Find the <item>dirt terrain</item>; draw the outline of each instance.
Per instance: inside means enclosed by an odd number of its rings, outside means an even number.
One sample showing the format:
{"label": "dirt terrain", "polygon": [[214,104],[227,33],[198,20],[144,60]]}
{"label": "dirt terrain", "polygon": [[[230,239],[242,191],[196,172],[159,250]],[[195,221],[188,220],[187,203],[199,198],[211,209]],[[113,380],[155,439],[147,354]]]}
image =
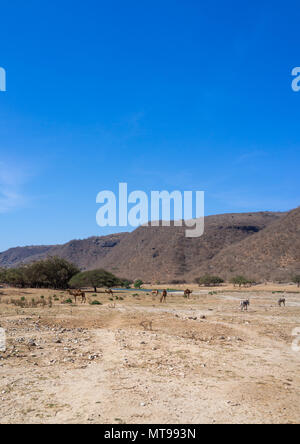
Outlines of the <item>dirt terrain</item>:
{"label": "dirt terrain", "polygon": [[[63,292],[46,290],[20,290],[4,288],[0,290],[0,326],[6,330],[7,350],[0,353],[0,423],[269,423],[300,423],[300,351],[292,350],[293,329],[300,327],[300,292],[296,286],[281,287],[265,286],[242,290],[226,287],[215,289],[195,289],[191,299],[185,299],[181,293],[170,294],[165,305],[149,293],[133,291],[115,294],[119,299],[110,300],[109,295],[88,293],[88,305],[62,303],[70,296]],[[251,305],[248,312],[240,312],[239,300],[250,296]],[[286,290],[287,307],[278,308],[277,301],[280,295],[274,292]],[[92,300],[101,301],[102,305],[89,305]],[[14,305],[22,299],[25,307]]]}

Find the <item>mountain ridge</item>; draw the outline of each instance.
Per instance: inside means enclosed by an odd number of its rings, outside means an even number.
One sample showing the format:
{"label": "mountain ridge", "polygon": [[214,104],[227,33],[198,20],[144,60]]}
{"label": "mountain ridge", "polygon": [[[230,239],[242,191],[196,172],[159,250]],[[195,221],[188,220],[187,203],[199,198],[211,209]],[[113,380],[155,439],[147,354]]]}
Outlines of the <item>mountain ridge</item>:
{"label": "mountain ridge", "polygon": [[292,273],[298,272],[300,261],[300,208],[287,212],[227,213],[205,217],[205,228],[203,236],[196,238],[185,238],[185,226],[155,227],[142,226],[129,233],[118,233],[105,236],[93,236],[86,239],[75,239],[61,245],[44,245],[12,248],[0,254],[0,267],[14,267],[51,256],[59,256],[72,262],[83,270],[99,268],[105,268],[119,276],[134,279],[139,278],[152,283],[159,282],[186,281],[190,282],[203,273],[217,274],[227,279],[234,274],[245,274],[249,277],[259,279],[283,279]]}

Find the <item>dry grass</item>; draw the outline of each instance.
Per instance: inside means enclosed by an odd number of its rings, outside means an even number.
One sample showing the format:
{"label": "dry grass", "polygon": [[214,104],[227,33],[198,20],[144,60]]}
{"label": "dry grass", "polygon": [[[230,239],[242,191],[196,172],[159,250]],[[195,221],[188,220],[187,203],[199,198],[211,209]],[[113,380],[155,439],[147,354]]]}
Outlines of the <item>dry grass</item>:
{"label": "dry grass", "polygon": [[[295,287],[287,287],[287,308],[277,307],[278,294],[274,292],[286,289],[280,286],[269,285],[239,291],[230,287],[217,288],[217,294],[208,294],[215,289],[203,289],[189,300],[178,294],[169,296],[166,304],[160,304],[159,299],[141,292],[138,298],[135,290],[124,295],[122,299],[111,301],[107,294],[88,292],[88,305],[64,304],[69,294],[50,290],[31,290],[1,289],[0,326],[7,330],[8,350],[0,356],[0,423],[7,423],[193,423],[298,423],[300,418],[300,354],[292,350],[292,330],[300,325],[300,295]],[[239,311],[239,299],[247,295],[251,301],[249,313]],[[30,305],[33,298],[37,301],[44,300],[46,304]],[[25,299],[23,307],[10,302]],[[103,305],[89,305],[95,299],[101,301]],[[52,307],[48,304],[51,297]]]}

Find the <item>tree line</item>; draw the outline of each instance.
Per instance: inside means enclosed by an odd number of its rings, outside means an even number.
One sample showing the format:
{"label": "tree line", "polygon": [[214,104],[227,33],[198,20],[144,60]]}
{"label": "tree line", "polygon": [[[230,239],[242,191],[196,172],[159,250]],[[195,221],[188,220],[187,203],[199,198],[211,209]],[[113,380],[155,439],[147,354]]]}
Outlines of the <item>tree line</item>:
{"label": "tree line", "polygon": [[[195,279],[195,283],[196,283],[200,286],[218,286],[225,282],[222,278],[218,276],[210,275],[207,274],[205,275]],[[233,277],[229,280],[229,283],[233,284],[235,286],[243,287],[250,286],[257,284],[257,283],[255,279],[250,279],[242,275],[238,275]],[[296,275],[291,277],[291,281],[296,284],[300,287],[300,275]]]}
{"label": "tree line", "polygon": [[78,267],[64,259],[57,257],[49,257],[49,258],[15,268],[6,269],[0,268],[0,283],[20,288],[48,288],[65,290],[69,288],[93,287],[96,293],[97,288],[105,287],[110,288],[115,286],[126,287],[130,287],[133,282],[131,280],[118,278],[113,274],[102,269],[89,271],[85,271],[81,272]]}
{"label": "tree line", "polygon": [[[0,283],[7,284],[15,287],[24,288],[45,288],[60,289],[92,287],[96,293],[98,288],[111,288],[116,287],[129,288],[133,285],[136,289],[140,289],[144,282],[139,279],[133,282],[132,280],[124,278],[120,278],[109,272],[102,269],[86,271],[80,271],[78,267],[64,259],[57,257],[50,257],[30,264],[8,269],[0,268]],[[217,286],[225,282],[221,277],[207,274],[195,279],[195,282],[201,286]],[[236,286],[250,286],[256,284],[256,280],[247,278],[241,275],[230,278],[230,283]],[[295,275],[290,280],[300,287],[300,275]]]}

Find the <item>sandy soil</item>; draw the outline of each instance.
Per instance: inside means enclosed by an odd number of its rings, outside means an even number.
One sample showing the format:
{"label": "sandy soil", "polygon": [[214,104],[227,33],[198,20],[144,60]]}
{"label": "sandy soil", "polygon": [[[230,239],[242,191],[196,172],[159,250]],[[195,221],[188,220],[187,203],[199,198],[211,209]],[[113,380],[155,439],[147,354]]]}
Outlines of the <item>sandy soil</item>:
{"label": "sandy soil", "polygon": [[[232,288],[219,288],[217,294],[208,294],[212,289],[195,293],[189,301],[180,294],[170,295],[166,304],[162,304],[150,294],[131,292],[123,295],[123,300],[110,301],[107,295],[89,293],[88,299],[101,301],[103,306],[61,304],[68,296],[61,291],[0,289],[0,326],[7,331],[7,351],[0,354],[0,423],[242,423],[300,423],[300,352],[292,350],[293,329],[300,326],[300,292],[296,287],[287,287],[287,308],[277,307],[278,294],[271,292],[282,290],[282,287],[266,286],[238,291]],[[22,308],[9,303],[12,299],[40,300],[41,295],[47,302],[50,294],[53,299],[53,306]],[[251,304],[248,312],[239,311],[239,300],[246,296],[251,298]]]}

